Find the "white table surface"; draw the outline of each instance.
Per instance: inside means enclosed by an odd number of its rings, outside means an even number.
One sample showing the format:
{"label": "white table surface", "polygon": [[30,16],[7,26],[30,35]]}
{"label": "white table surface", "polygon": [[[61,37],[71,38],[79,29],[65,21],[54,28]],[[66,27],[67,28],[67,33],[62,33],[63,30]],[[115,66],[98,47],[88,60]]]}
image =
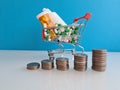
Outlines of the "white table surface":
{"label": "white table surface", "polygon": [[[88,70],[85,72],[83,72],[75,71],[73,68],[73,58],[72,55],[66,55],[66,57],[72,58],[72,60],[70,60],[70,69],[67,71],[60,71],[55,69],[51,70],[46,70],[38,69],[40,70],[31,71],[26,69],[26,64],[30,62],[41,62],[41,60],[46,59],[48,58],[47,53],[46,51],[7,51],[1,50],[0,53],[0,90],[120,90],[120,53],[114,52],[109,52],[107,56],[107,68],[105,72],[98,72],[91,70],[91,52],[86,52],[88,55]],[[55,55],[55,57],[59,57],[59,55]]]}

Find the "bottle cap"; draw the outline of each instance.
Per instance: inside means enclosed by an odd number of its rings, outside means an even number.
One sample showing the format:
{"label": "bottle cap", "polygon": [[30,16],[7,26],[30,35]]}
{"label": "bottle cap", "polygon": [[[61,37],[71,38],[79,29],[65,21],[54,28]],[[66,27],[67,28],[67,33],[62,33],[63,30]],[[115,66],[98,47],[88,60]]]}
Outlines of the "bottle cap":
{"label": "bottle cap", "polygon": [[36,16],[37,18],[38,19],[45,14],[50,13],[52,11],[47,8],[43,8],[41,13],[40,13]]}

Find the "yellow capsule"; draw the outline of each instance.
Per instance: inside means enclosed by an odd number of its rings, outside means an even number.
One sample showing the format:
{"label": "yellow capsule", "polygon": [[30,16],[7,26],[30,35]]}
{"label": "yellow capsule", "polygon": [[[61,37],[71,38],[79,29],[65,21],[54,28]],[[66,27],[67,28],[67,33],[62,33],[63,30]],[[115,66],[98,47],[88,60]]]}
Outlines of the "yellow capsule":
{"label": "yellow capsule", "polygon": [[50,39],[53,41],[56,37],[57,39],[57,36],[52,28],[50,31]]}

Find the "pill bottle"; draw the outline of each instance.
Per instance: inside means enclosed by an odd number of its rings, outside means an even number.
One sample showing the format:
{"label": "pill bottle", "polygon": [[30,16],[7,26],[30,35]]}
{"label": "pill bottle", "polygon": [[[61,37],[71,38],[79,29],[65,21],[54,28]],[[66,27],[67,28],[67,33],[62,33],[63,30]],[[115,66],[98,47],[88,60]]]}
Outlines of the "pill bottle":
{"label": "pill bottle", "polygon": [[48,9],[47,8],[43,8],[43,11],[37,15],[37,18],[41,23],[44,28],[44,25],[46,25],[45,29],[46,28],[54,27],[55,25],[55,24],[51,18],[49,14],[50,13],[52,12]]}
{"label": "pill bottle", "polygon": [[56,24],[60,24],[66,26],[67,25],[62,19],[56,12],[53,12],[49,13],[49,15],[54,22]]}
{"label": "pill bottle", "polygon": [[44,25],[48,27],[46,28],[50,27],[54,27],[55,25],[56,24],[67,25],[62,19],[56,12],[52,12],[51,10],[47,8],[43,8],[42,12],[37,15],[37,19],[40,21],[44,28]]}

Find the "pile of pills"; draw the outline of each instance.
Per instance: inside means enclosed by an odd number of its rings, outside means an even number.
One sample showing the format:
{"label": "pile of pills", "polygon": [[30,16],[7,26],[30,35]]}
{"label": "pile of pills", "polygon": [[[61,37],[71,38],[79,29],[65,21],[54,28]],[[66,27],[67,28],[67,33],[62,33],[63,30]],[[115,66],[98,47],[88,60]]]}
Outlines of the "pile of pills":
{"label": "pile of pills", "polygon": [[[78,24],[66,26],[64,26],[61,24],[56,24],[56,27],[49,29],[45,28],[43,31],[43,35],[42,35],[44,40],[49,41],[55,41],[56,39],[61,42],[71,43],[74,44],[78,42],[79,29],[79,25]],[[46,27],[46,25],[43,26]]]}

